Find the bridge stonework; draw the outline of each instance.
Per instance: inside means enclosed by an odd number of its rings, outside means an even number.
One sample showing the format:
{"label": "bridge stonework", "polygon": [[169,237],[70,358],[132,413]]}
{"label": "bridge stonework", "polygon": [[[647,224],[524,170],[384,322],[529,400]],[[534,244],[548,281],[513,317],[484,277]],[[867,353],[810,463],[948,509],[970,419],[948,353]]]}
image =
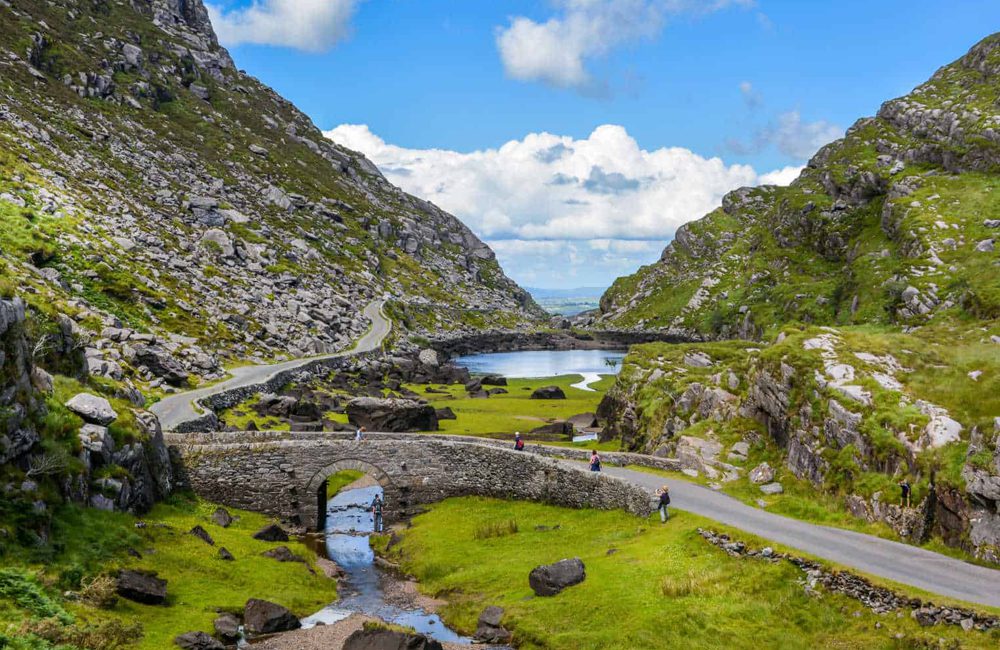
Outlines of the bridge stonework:
{"label": "bridge stonework", "polygon": [[412,516],[423,506],[449,497],[474,495],[537,501],[563,506],[620,509],[645,517],[651,510],[651,496],[638,487],[615,478],[587,471],[585,466],[562,462],[467,437],[418,434],[368,434],[365,440],[356,443],[352,434],[298,432],[166,434],[181,488],[186,487],[207,500],[284,519],[311,530],[322,530],[324,524],[326,480],[341,470],[354,469],[368,473],[384,487],[387,505],[385,517],[390,522]]}

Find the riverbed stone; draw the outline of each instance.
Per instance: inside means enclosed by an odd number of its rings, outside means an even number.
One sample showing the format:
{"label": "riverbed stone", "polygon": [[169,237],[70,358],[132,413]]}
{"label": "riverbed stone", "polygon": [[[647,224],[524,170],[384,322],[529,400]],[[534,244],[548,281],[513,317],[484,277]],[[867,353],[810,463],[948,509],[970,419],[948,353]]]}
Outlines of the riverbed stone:
{"label": "riverbed stone", "polygon": [[548,565],[541,565],[532,570],[529,576],[529,584],[537,596],[552,596],[556,595],[568,587],[581,583],[586,579],[585,564],[578,558],[562,560]]}
{"label": "riverbed stone", "polygon": [[224,644],[203,631],[196,631],[179,635],[174,638],[174,644],[185,650],[225,650]]}
{"label": "riverbed stone", "polygon": [[240,636],[239,628],[240,626],[240,619],[234,614],[226,612],[222,614],[215,619],[213,624],[215,632],[223,641],[229,644],[235,644],[238,640]]}
{"label": "riverbed stone", "polygon": [[476,631],[474,636],[474,640],[479,643],[490,644],[509,644],[512,638],[512,634],[502,626],[502,619],[505,613],[503,608],[496,606],[489,606],[483,611],[479,617]]}
{"label": "riverbed stone", "polygon": [[362,629],[354,632],[344,642],[341,650],[443,650],[442,644],[421,634],[415,634],[386,629]]}

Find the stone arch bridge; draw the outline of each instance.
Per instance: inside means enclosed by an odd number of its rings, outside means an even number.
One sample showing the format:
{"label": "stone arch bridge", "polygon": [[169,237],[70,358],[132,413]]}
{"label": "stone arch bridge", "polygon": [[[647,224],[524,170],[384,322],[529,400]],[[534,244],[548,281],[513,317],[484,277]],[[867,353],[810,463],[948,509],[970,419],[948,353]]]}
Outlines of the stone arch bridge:
{"label": "stone arch bridge", "polygon": [[517,452],[508,445],[470,437],[419,434],[368,434],[363,442],[354,441],[353,434],[298,432],[221,432],[165,435],[181,487],[189,488],[201,497],[231,507],[264,513],[313,530],[323,530],[327,479],[341,470],[354,469],[368,473],[382,485],[387,500],[386,520],[391,522],[416,514],[422,505],[457,496],[475,495],[537,501],[563,506],[621,509],[643,516],[651,511],[651,494],[625,481],[587,471],[585,465],[555,460],[526,452]]}

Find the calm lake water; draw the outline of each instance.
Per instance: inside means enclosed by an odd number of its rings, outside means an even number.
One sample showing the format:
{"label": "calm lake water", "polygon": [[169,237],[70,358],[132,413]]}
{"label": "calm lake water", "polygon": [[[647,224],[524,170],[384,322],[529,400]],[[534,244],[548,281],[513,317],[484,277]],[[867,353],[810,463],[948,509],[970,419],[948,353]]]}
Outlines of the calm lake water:
{"label": "calm lake water", "polygon": [[[577,374],[587,378],[598,375],[617,374],[626,352],[621,350],[543,350],[476,354],[459,357],[454,360],[457,365],[468,368],[472,374],[497,374],[509,378],[538,378]],[[613,367],[605,363],[609,358],[617,362]]]}

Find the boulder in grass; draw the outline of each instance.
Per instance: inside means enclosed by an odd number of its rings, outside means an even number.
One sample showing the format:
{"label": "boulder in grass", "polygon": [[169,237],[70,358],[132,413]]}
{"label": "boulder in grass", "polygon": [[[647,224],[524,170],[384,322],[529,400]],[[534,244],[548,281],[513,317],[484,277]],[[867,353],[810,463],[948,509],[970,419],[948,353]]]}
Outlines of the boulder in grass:
{"label": "boulder in grass", "polygon": [[274,603],[257,599],[250,599],[246,603],[244,611],[244,624],[246,632],[253,635],[271,634],[299,629],[301,625],[299,619],[286,608]]}
{"label": "boulder in grass", "polygon": [[486,375],[481,380],[481,384],[485,386],[507,386],[508,382],[506,378],[502,376],[498,375]]}
{"label": "boulder in grass", "polygon": [[215,510],[210,519],[217,525],[223,528],[227,528],[232,524],[234,520],[230,513],[224,508],[220,507]]}
{"label": "boulder in grass", "polygon": [[200,525],[197,525],[189,531],[189,534],[200,539],[206,543],[211,546],[216,545],[214,541],[207,531]]}
{"label": "boulder in grass", "polygon": [[80,393],[64,404],[70,411],[81,417],[84,421],[101,426],[107,426],[116,420],[118,416],[107,399],[87,393]]}
{"label": "boulder in grass", "polygon": [[285,542],[289,541],[289,537],[286,531],[276,524],[270,524],[253,535],[253,538],[261,541],[270,542]]}
{"label": "boulder in grass", "polygon": [[436,431],[439,429],[435,408],[429,404],[409,399],[361,397],[350,400],[345,408],[350,422],[356,426],[364,426],[370,431],[399,433],[400,432]]}
{"label": "boulder in grass", "polygon": [[362,629],[354,632],[347,638],[342,646],[343,650],[443,650],[441,643],[421,634],[409,633],[386,629]]}
{"label": "boulder in grass", "polygon": [[450,407],[445,407],[436,409],[436,415],[438,420],[456,420],[457,416],[454,412]]}
{"label": "boulder in grass", "polygon": [[156,577],[156,573],[149,573],[126,569],[119,572],[116,582],[116,591],[120,597],[139,603],[150,605],[159,605],[165,602],[167,595],[167,581]]}
{"label": "boulder in grass", "polygon": [[224,547],[220,547],[218,554],[219,559],[226,561],[234,561],[235,559],[233,555]]}
{"label": "boulder in grass", "polygon": [[566,588],[583,582],[586,576],[584,563],[578,558],[560,560],[553,564],[537,566],[529,575],[529,584],[537,596],[552,596],[556,595]]}
{"label": "boulder in grass", "polygon": [[280,562],[295,562],[306,563],[306,559],[301,556],[295,554],[286,546],[280,546],[265,552],[262,555],[269,558],[274,559]]}
{"label": "boulder in grass", "polygon": [[174,644],[185,650],[225,650],[223,643],[204,632],[198,631],[196,632],[189,632],[175,637]]}
{"label": "boulder in grass", "polygon": [[542,387],[535,390],[530,397],[532,399],[547,399],[551,400],[558,399],[566,399],[566,396],[563,390],[557,386],[545,386],[547,387]]}

